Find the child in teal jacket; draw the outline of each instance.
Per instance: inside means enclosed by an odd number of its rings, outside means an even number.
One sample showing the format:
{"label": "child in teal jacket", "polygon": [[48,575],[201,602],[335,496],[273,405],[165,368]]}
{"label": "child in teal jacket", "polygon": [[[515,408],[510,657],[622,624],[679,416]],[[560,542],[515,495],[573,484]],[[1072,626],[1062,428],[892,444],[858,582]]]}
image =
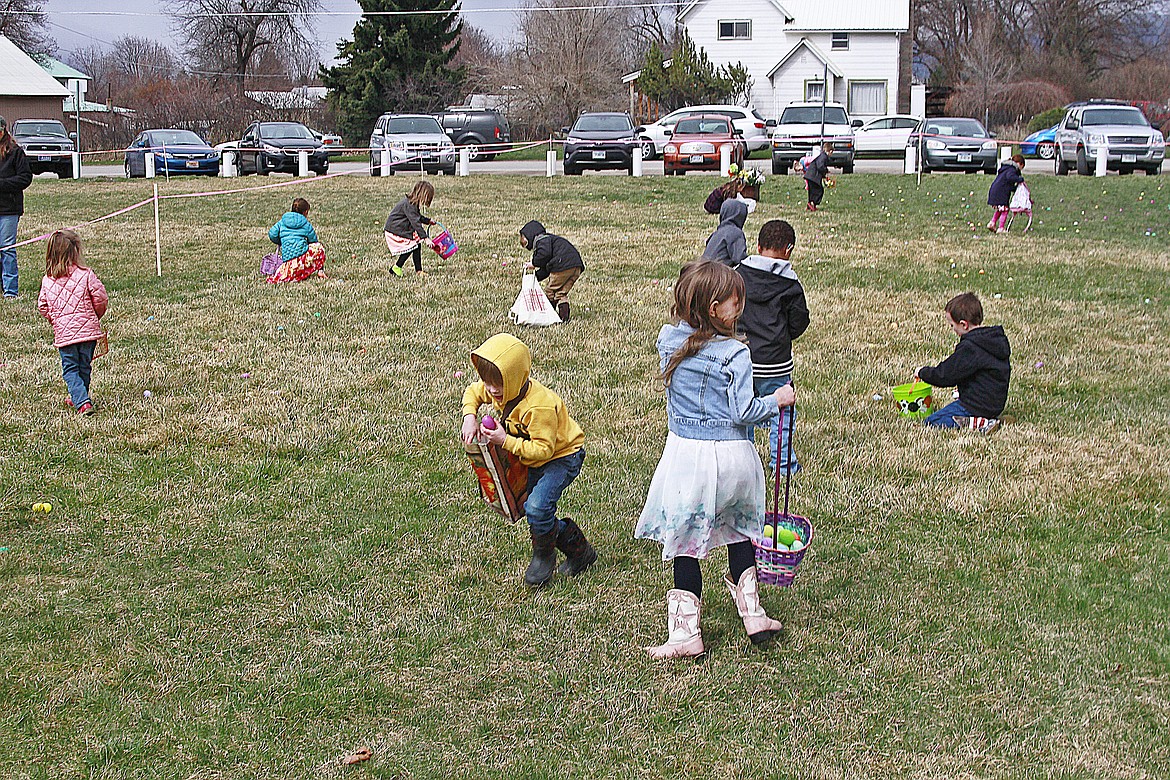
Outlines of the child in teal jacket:
{"label": "child in teal jacket", "polygon": [[295,198],[291,207],[269,231],[269,239],[280,246],[281,265],[267,278],[270,283],[301,281],[315,275],[324,278],[325,252],[313,227],[307,217],[311,205],[304,198]]}

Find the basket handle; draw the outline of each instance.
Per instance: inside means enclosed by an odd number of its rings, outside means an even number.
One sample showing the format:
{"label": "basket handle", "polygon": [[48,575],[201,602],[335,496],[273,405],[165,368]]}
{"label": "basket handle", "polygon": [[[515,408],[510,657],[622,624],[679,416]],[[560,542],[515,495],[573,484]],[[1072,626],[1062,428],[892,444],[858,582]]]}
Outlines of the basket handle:
{"label": "basket handle", "polygon": [[[781,407],[780,414],[778,438],[783,439],[782,434],[786,420],[788,428],[788,434],[786,452],[786,460],[790,467],[792,455],[792,441],[794,429],[795,403],[790,407]],[[781,516],[779,512],[780,476],[778,457],[774,477],[773,515],[777,520]],[[783,515],[787,516],[789,510],[792,468],[785,468],[784,509]]]}

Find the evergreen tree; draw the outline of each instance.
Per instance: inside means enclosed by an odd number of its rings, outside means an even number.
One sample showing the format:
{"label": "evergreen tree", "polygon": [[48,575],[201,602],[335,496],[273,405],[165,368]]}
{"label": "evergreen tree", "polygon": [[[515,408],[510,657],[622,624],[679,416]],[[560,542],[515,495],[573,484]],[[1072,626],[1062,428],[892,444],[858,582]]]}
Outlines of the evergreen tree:
{"label": "evergreen tree", "polygon": [[[455,0],[358,0],[364,12],[408,12],[401,15],[366,15],[354,26],[353,39],[338,43],[339,65],[321,70],[324,85],[329,88],[329,101],[338,118],[339,127],[349,143],[367,138],[377,117],[386,112],[432,112],[459,100],[466,77],[466,68],[452,66],[451,62],[458,51],[462,25]],[[409,14],[413,11],[439,11],[444,13]]]}
{"label": "evergreen tree", "polygon": [[[655,100],[668,110],[690,105],[730,103],[745,103],[751,91],[751,80],[742,64],[714,67],[703,48],[697,47],[685,30],[668,56],[655,42],[646,54],[638,82],[642,93]],[[667,59],[672,60],[668,68],[664,63]]]}

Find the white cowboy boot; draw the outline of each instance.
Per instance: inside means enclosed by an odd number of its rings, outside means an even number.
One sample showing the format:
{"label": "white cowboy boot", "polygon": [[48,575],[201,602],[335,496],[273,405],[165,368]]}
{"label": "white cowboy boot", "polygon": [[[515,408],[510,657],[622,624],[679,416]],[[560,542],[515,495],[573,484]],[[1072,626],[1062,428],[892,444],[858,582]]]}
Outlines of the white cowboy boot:
{"label": "white cowboy boot", "polygon": [[694,594],[687,590],[673,589],[667,592],[668,627],[669,635],[667,642],[661,646],[645,648],[651,657],[659,660],[672,658],[700,656],[705,652],[700,631],[700,601]]}
{"label": "white cowboy boot", "polygon": [[781,622],[768,617],[760,602],[756,567],[752,566],[742,574],[738,585],[731,580],[730,574],[725,575],[724,581],[732,595],[745,628],[753,644],[765,643],[783,628]]}

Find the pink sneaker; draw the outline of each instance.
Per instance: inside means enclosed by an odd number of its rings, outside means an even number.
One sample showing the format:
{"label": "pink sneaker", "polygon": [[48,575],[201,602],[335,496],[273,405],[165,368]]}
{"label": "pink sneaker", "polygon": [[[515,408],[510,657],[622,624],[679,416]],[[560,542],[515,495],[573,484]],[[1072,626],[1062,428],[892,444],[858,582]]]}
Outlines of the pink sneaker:
{"label": "pink sneaker", "polygon": [[94,408],[92,403],[87,401],[80,406],[77,410],[77,414],[85,416],[90,416],[94,414]]}

